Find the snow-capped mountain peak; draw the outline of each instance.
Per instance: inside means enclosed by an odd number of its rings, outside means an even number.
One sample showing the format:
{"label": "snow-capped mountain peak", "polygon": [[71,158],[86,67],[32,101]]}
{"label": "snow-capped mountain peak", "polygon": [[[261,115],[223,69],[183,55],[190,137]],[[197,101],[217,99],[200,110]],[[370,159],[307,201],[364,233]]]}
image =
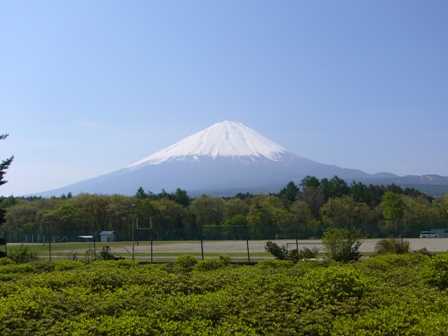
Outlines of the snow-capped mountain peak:
{"label": "snow-capped mountain peak", "polygon": [[133,168],[144,165],[156,165],[167,161],[180,160],[191,158],[198,160],[202,157],[206,156],[215,159],[218,157],[237,157],[264,158],[270,160],[277,161],[286,155],[292,155],[286,149],[266,137],[260,133],[246,126],[239,122],[227,121],[217,123],[206,129],[196,133],[186,138],[127,167],[128,168]]}

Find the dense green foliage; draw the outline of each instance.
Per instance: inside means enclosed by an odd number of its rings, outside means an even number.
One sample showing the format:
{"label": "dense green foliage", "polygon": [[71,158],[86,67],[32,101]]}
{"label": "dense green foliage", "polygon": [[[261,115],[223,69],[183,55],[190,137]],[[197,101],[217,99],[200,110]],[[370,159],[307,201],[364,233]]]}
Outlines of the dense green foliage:
{"label": "dense green foliage", "polygon": [[[4,179],[4,175],[5,175],[7,170],[11,164],[14,158],[12,155],[10,158],[4,159],[4,160],[0,162],[0,186],[6,183],[8,182]],[[6,212],[6,209],[0,206],[0,228],[6,220],[5,216]],[[0,140],[5,140],[8,136],[8,134],[0,134]],[[6,240],[4,238],[0,238],[0,246],[1,246],[6,244]],[[5,257],[6,253],[2,251],[0,251],[0,258]],[[3,197],[0,197],[0,204],[3,203]]]}
{"label": "dense green foliage", "polygon": [[183,257],[175,265],[140,265],[132,261],[97,261],[87,264],[67,260],[56,263],[41,263],[15,264],[0,261],[0,335],[256,335],[445,335],[448,327],[448,298],[445,289],[448,282],[447,253],[433,258],[420,253],[381,255],[354,263],[342,264],[332,261],[305,261],[294,263],[290,261],[269,259],[255,266],[230,266],[225,255],[214,261],[192,262],[191,257]]}
{"label": "dense green foliage", "polygon": [[16,263],[25,263],[39,259],[38,258],[38,256],[36,252],[31,251],[29,246],[24,246],[23,244],[13,249],[9,252],[8,257]]}
{"label": "dense green foliage", "polygon": [[296,249],[288,250],[285,245],[279,245],[273,242],[268,241],[265,246],[265,251],[271,253],[276,259],[281,260],[290,260],[294,262],[297,262],[304,259],[311,259],[316,258],[318,252],[316,248],[310,249],[306,247],[300,249]]}
{"label": "dense green foliage", "polygon": [[390,238],[388,239],[383,239],[379,241],[378,242],[375,247],[375,252],[379,254],[392,253],[399,253],[397,254],[408,253],[410,250],[410,245],[409,241],[403,241],[403,243],[396,239]]}
{"label": "dense green foliage", "polygon": [[[5,175],[7,170],[11,164],[14,158],[13,156],[12,156],[8,158],[1,161],[3,162],[0,162],[0,186],[6,183],[8,182],[4,179],[4,175]],[[7,138],[8,136],[8,134],[0,134],[0,140],[3,140]]]}
{"label": "dense green foliage", "polygon": [[363,241],[363,237],[361,234],[360,230],[353,228],[343,228],[339,229],[335,228],[331,228],[325,232],[322,241],[323,245],[328,257],[336,261],[346,262],[351,261],[358,261],[361,256],[359,249]]}
{"label": "dense green foliage", "polygon": [[[276,233],[297,234],[299,239],[320,238],[327,229],[350,226],[359,228],[366,237],[371,238],[398,236],[402,233],[406,237],[417,237],[421,231],[436,228],[448,227],[448,195],[436,199],[429,197],[414,189],[403,189],[395,185],[384,186],[366,185],[356,181],[350,185],[336,176],[331,179],[319,179],[308,176],[297,186],[294,182],[290,182],[276,194],[266,195],[238,194],[233,197],[222,198],[203,195],[194,199],[190,198],[185,190],[178,189],[171,194],[163,190],[158,194],[147,192],[140,188],[133,197],[118,195],[97,195],[83,194],[73,197],[70,193],[57,198],[5,198],[0,203],[0,209],[6,210],[4,229],[8,231],[9,237],[20,236],[66,236],[68,231],[77,232],[74,236],[110,230],[124,233],[116,238],[120,240],[129,240],[134,217],[141,228],[147,228],[151,225],[157,231],[153,238],[159,240],[174,239],[197,239],[199,231],[194,229],[203,226],[213,226],[225,228],[248,226],[251,239],[273,239]],[[273,236],[263,238],[255,233],[259,227],[272,228]],[[204,232],[206,239],[222,239],[216,231]],[[244,230],[233,236],[244,240]],[[186,233],[186,229],[193,229]]]}
{"label": "dense green foliage", "polygon": [[114,260],[115,258],[115,257],[111,251],[111,249],[110,247],[106,245],[107,246],[103,246],[99,253],[99,259],[102,260]]}

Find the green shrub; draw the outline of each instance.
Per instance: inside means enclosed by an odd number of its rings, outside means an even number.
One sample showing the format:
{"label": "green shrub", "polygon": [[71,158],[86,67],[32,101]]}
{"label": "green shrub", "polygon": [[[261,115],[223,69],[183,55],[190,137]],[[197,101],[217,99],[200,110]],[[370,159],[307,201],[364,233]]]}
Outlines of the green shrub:
{"label": "green shrub", "polygon": [[422,269],[420,274],[422,279],[425,283],[440,289],[448,289],[448,253],[443,253],[445,254],[440,254],[433,257],[428,260]]}
{"label": "green shrub", "polygon": [[276,269],[283,269],[292,267],[294,265],[292,261],[288,260],[270,259],[266,259],[258,263],[258,267],[262,268],[263,269],[271,268]]}
{"label": "green shrub", "polygon": [[386,282],[391,286],[400,287],[413,286],[421,283],[421,279],[419,275],[420,270],[423,266],[430,258],[427,256],[422,254],[408,253],[403,254],[389,253],[384,254],[380,254],[370,258],[364,259],[359,263],[353,264],[354,267],[363,273],[375,282]]}
{"label": "green shrub", "polygon": [[396,239],[390,238],[392,239],[383,239],[377,242],[376,246],[375,247],[375,252],[379,254],[394,253],[399,254],[408,253],[410,245],[409,241],[404,241],[403,244],[398,240]]}
{"label": "green shrub", "polygon": [[78,262],[70,260],[64,260],[55,263],[55,270],[58,271],[72,270],[73,269],[84,267],[84,265],[82,262]]}
{"label": "green shrub", "polygon": [[281,260],[291,260],[295,262],[299,260],[316,258],[318,252],[316,248],[310,249],[305,247],[299,250],[295,249],[288,251],[284,245],[280,246],[274,242],[268,241],[265,246],[265,251],[271,253],[276,259]]}
{"label": "green shrub", "polygon": [[138,266],[138,261],[134,260],[133,260],[120,259],[115,261],[116,266],[120,268],[126,268],[128,269],[133,268]]}
{"label": "green shrub", "polygon": [[424,247],[418,250],[413,251],[413,253],[426,255],[427,256],[431,257],[435,255],[435,254],[429,251]]}
{"label": "green shrub", "polygon": [[30,264],[35,268],[37,273],[46,272],[50,272],[54,271],[55,267],[55,262],[50,262],[47,260],[34,260],[36,261],[31,261]]}
{"label": "green shrub", "polygon": [[353,228],[344,228],[340,229],[336,228],[332,228],[324,232],[322,240],[325,249],[328,257],[336,261],[348,262],[349,261],[358,261],[361,256],[359,249],[363,241],[363,237],[361,234],[360,230]]}
{"label": "green shrub", "polygon": [[215,270],[221,268],[225,266],[225,263],[218,259],[215,259],[209,258],[200,261],[194,266],[194,270],[203,271],[208,271]]}
{"label": "green shrub", "polygon": [[11,250],[8,256],[11,259],[15,262],[19,264],[20,263],[25,263],[39,259],[38,258],[37,253],[32,251],[31,251],[29,247],[22,244],[22,245],[12,249]]}
{"label": "green shrub", "polygon": [[276,259],[281,260],[285,260],[289,259],[288,256],[288,252],[285,246],[280,246],[274,242],[268,241],[265,246],[265,251],[271,253]]}
{"label": "green shrub", "polygon": [[198,261],[194,256],[190,255],[183,255],[179,257],[174,261],[174,269],[176,272],[183,273],[187,273],[191,272],[194,268]]}
{"label": "green shrub", "polygon": [[14,261],[12,259],[8,258],[0,258],[0,266],[14,264]]}
{"label": "green shrub", "polygon": [[219,260],[225,264],[229,264],[231,261],[231,260],[230,256],[229,256],[225,254],[220,254],[218,257]]}
{"label": "green shrub", "polygon": [[292,250],[293,258],[293,260],[316,259],[318,251],[314,246],[312,249],[305,247],[304,248],[297,250]]}
{"label": "green shrub", "polygon": [[35,273],[36,269],[32,265],[28,263],[22,264],[18,264],[12,263],[14,264],[6,265],[0,267],[0,273],[8,274],[11,273]]}
{"label": "green shrub", "polygon": [[[0,266],[0,335],[276,335],[445,335],[448,325],[444,318],[448,313],[448,295],[437,288],[423,285],[421,280],[446,278],[447,271],[439,278],[436,273],[448,267],[448,260],[432,264],[438,257],[431,258],[420,253],[378,255],[355,263],[343,264],[332,259],[299,261],[270,259],[253,266],[224,267],[213,269],[215,265],[228,263],[229,258],[225,256],[198,262],[194,256],[183,256],[176,261],[177,273],[165,271],[165,265],[153,264],[141,265],[130,260],[96,261],[86,265],[67,260],[48,263],[41,261],[25,264],[9,264]],[[421,267],[427,271],[426,277],[420,277]],[[202,266],[207,272],[199,272]]]}
{"label": "green shrub", "polygon": [[322,268],[317,268],[306,274],[303,279],[303,284],[308,296],[319,306],[325,303],[333,303],[339,301],[350,300],[354,298],[361,299],[368,288],[367,284],[364,278],[355,270],[338,266],[334,267]]}
{"label": "green shrub", "polygon": [[111,249],[110,247],[106,245],[105,247],[104,245],[99,253],[98,259],[101,260],[114,260],[115,258],[114,254],[112,252],[111,254]]}
{"label": "green shrub", "polygon": [[210,258],[199,261],[194,267],[195,270],[200,271],[209,271],[219,269],[224,267],[231,262],[231,258],[228,255],[220,254],[217,259],[214,259]]}

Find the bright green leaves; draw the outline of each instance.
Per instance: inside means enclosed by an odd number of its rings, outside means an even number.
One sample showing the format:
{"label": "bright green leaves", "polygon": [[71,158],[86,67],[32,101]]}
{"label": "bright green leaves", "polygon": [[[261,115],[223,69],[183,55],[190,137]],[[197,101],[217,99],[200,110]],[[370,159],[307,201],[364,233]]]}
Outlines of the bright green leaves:
{"label": "bright green leaves", "polygon": [[426,263],[422,270],[421,275],[425,283],[443,290],[448,288],[448,253],[444,253],[436,256],[432,258]]}
{"label": "bright green leaves", "polygon": [[0,288],[0,335],[270,335],[444,335],[447,329],[448,299],[445,290],[448,271],[447,255],[432,257],[419,253],[382,255],[353,263],[339,263],[328,259],[324,261],[292,261],[271,259],[254,266],[231,266],[227,256],[199,261],[190,256],[180,259],[176,265],[143,265],[130,261],[96,261],[88,265],[78,262],[66,261],[44,268],[36,264],[1,264],[0,271],[3,282]]}

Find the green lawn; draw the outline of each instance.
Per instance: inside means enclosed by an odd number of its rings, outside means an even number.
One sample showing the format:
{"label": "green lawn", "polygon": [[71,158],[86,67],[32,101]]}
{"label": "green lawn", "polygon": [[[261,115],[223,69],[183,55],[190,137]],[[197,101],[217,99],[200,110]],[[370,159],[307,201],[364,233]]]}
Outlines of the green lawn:
{"label": "green lawn", "polygon": [[[93,242],[64,243],[40,244],[23,244],[24,246],[28,247],[30,251],[35,252],[42,259],[49,259],[51,254],[51,259],[71,259],[74,251],[79,259],[90,257],[94,250],[98,253],[106,246],[110,247],[111,251],[115,256],[127,259],[132,259],[132,242],[128,242],[110,242],[106,243],[100,242],[93,243]],[[152,256],[154,261],[172,261],[181,255],[189,254],[201,259],[202,254],[199,241],[168,242],[162,241],[153,242],[153,254]],[[148,261],[151,257],[151,250],[149,242],[134,242],[134,260]],[[233,252],[228,249],[225,253],[221,253],[213,251],[209,252],[204,251],[204,258],[216,257],[221,254],[225,254],[239,261],[247,261],[247,252]],[[251,252],[250,257],[251,261],[259,261],[272,257],[269,253],[263,252]],[[10,254],[15,249],[19,248],[22,244],[8,244],[7,250]],[[184,250],[178,246],[172,249],[169,247],[179,243],[187,248]],[[164,251],[159,251],[162,246]],[[194,251],[191,251],[193,246]]]}

